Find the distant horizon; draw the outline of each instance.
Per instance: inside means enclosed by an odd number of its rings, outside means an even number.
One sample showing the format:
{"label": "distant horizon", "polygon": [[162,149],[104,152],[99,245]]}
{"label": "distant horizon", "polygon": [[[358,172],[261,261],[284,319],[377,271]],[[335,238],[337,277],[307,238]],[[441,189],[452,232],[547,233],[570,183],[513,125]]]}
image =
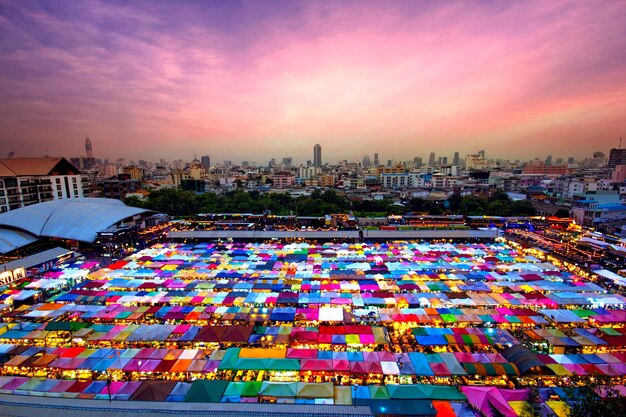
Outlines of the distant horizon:
{"label": "distant horizon", "polygon": [[[552,164],[556,164],[557,159],[563,159],[563,164],[567,164],[568,157],[573,157],[578,161],[593,157],[593,153],[598,151],[603,152],[607,159],[609,155],[610,149],[606,150],[597,149],[588,155],[584,155],[581,157],[545,154],[544,156],[539,155],[526,159],[517,157],[515,158],[507,158],[489,154],[488,150],[485,150],[486,160],[505,161],[514,162],[518,160],[522,163],[529,162],[536,160],[545,160],[548,156],[552,156]],[[203,156],[210,156],[211,166],[221,165],[226,161],[230,161],[234,165],[238,165],[243,162],[254,163],[258,166],[267,166],[271,159],[274,159],[277,165],[281,165],[283,157],[287,158],[292,156],[288,155],[273,156],[265,160],[252,159],[217,158],[210,154],[196,154],[195,157],[199,162]],[[100,156],[94,151],[94,159],[103,161],[107,160],[112,163],[119,159],[123,159],[126,162],[132,161],[136,162],[143,161],[154,163],[158,163],[162,159],[167,162],[174,162],[180,160],[186,162],[190,162],[194,160],[193,152],[188,158],[162,158],[152,159],[140,156],[135,158],[121,155],[108,157],[104,156]],[[379,165],[386,165],[389,160],[399,163],[412,161],[414,157],[421,157],[423,165],[428,165],[429,153],[422,155],[416,155],[402,159],[403,158],[385,158],[379,152]],[[40,155],[32,155],[15,154],[13,158],[36,158],[40,157],[59,158],[65,158],[69,161],[72,158],[86,158],[84,151],[83,154],[59,155],[53,153]],[[322,164],[335,165],[344,161],[360,163],[365,155],[369,156],[372,165],[374,161],[373,157],[375,152],[367,154],[355,159],[343,158],[332,160],[328,160],[324,158],[324,148],[322,145]],[[451,165],[454,154],[453,152],[439,154],[435,153],[435,164],[438,164],[439,157],[447,157],[447,163],[444,165]],[[313,163],[313,158],[299,160],[293,156],[293,161],[292,166],[296,166],[305,165],[309,162]],[[464,154],[460,152],[459,155],[461,161],[465,161],[465,157],[470,154]],[[8,155],[0,155],[0,159],[8,158]]]}
{"label": "distant horizon", "polygon": [[84,156],[84,137],[91,137],[96,158],[192,160],[193,154],[210,155],[213,160],[253,160],[260,164],[289,155],[300,163],[313,159],[313,145],[322,144],[322,161],[359,160],[378,151],[381,161],[427,158],[430,152],[450,157],[457,151],[463,156],[484,148],[488,155],[513,161],[547,156],[582,159],[596,151],[608,152],[626,133],[626,24],[626,3],[608,0],[497,2],[399,1],[317,2],[280,0],[227,2],[84,0],[26,0],[18,2],[0,1],[0,154]]}

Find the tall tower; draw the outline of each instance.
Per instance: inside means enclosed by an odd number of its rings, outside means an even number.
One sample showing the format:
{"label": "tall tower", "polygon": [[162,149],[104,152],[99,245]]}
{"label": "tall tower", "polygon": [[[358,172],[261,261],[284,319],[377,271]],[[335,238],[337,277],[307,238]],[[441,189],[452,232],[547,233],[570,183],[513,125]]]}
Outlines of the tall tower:
{"label": "tall tower", "polygon": [[201,164],[204,169],[207,170],[209,169],[211,165],[210,162],[210,157],[207,155],[201,157]]}
{"label": "tall tower", "polygon": [[86,155],[81,166],[82,169],[90,169],[95,167],[96,166],[96,162],[94,156],[93,158],[93,154],[91,141],[88,136],[85,140],[85,145]]}
{"label": "tall tower", "polygon": [[321,167],[322,165],[321,146],[322,145],[316,144],[315,144],[314,148],[314,152],[313,165],[316,167]]}
{"label": "tall tower", "polygon": [[379,157],[378,153],[374,153],[374,166],[379,166]]}
{"label": "tall tower", "polygon": [[90,159],[93,158],[92,145],[90,140],[88,136],[85,140],[86,157]]}
{"label": "tall tower", "polygon": [[433,152],[431,152],[429,158],[428,166],[434,166],[435,164],[435,153]]}
{"label": "tall tower", "polygon": [[459,152],[455,152],[453,158],[453,160],[452,164],[458,166],[460,163],[460,159]]}

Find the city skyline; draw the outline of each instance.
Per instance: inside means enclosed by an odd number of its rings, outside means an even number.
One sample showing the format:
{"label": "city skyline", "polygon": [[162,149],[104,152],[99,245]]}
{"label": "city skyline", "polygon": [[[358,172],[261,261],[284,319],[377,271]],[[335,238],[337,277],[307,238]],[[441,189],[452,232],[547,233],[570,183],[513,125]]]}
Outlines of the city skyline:
{"label": "city skyline", "polygon": [[255,160],[261,164],[272,158],[289,155],[302,162],[312,159],[312,146],[322,144],[324,161],[359,160],[366,154],[381,153],[381,164],[389,159],[408,160],[414,156],[468,154],[485,148],[489,156],[513,160],[556,155],[580,158],[615,147],[626,129],[623,113],[626,106],[626,29],[621,23],[626,7],[622,2],[533,2],[500,4],[425,2],[361,2],[348,4],[317,2],[170,3],[166,2],[0,2],[0,87],[3,92],[0,123],[0,154],[82,156],[85,136],[92,138],[95,158],[160,159],[164,157],[190,159],[190,154],[211,155],[212,160]]}

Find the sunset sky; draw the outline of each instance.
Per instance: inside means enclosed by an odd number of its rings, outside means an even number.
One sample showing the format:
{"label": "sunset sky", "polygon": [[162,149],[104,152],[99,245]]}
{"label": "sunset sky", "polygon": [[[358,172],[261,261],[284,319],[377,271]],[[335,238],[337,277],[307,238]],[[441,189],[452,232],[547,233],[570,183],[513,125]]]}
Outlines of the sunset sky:
{"label": "sunset sky", "polygon": [[293,156],[298,164],[312,158],[313,144],[321,143],[325,163],[379,152],[381,160],[407,160],[416,156],[464,154],[484,148],[488,156],[515,159],[538,157],[582,157],[617,146],[620,136],[626,136],[626,1],[387,1],[69,1],[0,0],[0,158],[12,151],[25,156],[84,156],[84,137],[90,136],[96,157],[138,159],[193,159],[193,153],[210,155],[213,160],[250,160],[265,164],[270,157]]}

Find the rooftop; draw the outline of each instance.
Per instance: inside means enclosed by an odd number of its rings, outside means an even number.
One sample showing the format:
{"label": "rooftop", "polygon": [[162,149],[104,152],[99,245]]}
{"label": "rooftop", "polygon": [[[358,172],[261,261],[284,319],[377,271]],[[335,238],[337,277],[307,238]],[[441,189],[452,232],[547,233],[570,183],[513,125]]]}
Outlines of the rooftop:
{"label": "rooftop", "polygon": [[90,243],[95,241],[97,233],[138,214],[144,213],[149,210],[128,206],[119,200],[99,198],[81,198],[77,199],[57,200],[31,205],[5,213],[0,214],[0,228],[3,234],[15,235],[7,231],[16,230],[28,237],[28,234],[37,237],[54,237]]}
{"label": "rooftop", "polygon": [[59,157],[43,157],[39,158],[16,158],[0,159],[0,177],[15,176],[39,176],[52,175],[56,173],[66,173],[79,174],[80,172],[70,163],[65,158]]}

